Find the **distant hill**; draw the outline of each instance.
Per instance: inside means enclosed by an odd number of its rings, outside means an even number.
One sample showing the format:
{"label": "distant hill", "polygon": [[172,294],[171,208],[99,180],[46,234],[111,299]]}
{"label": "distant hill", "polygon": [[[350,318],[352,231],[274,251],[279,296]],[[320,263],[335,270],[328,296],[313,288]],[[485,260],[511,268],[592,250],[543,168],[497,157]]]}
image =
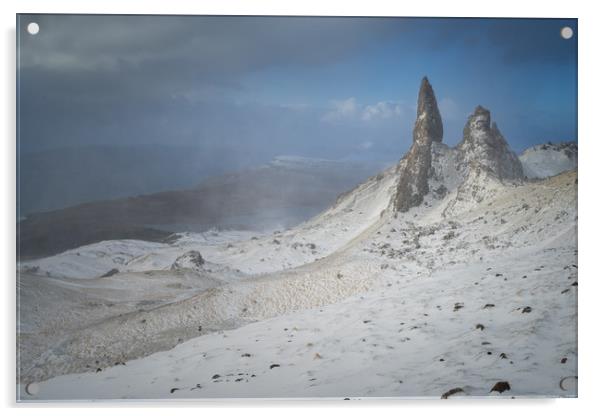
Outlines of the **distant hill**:
{"label": "distant hill", "polygon": [[24,217],[31,213],[59,209],[87,202],[169,190],[190,188],[196,185],[204,178],[257,165],[262,161],[251,159],[241,152],[213,150],[205,153],[199,148],[156,145],[138,145],[136,146],[92,146],[72,147],[35,152],[21,153],[18,158],[19,168],[19,216]]}
{"label": "distant hill", "polygon": [[[187,231],[202,231],[211,228],[252,229],[266,229],[292,226],[315,215],[333,203],[339,194],[348,190],[383,167],[382,163],[343,162],[285,156],[276,158],[268,164],[234,173],[211,177],[188,189],[167,191],[136,196],[91,202],[52,211],[31,214],[19,223],[20,255],[26,258],[50,255],[83,245],[105,240],[118,239],[139,239],[159,242],[174,232]],[[167,177],[173,165],[159,167]],[[181,173],[183,168],[173,167]],[[65,184],[71,183],[65,179]]]}

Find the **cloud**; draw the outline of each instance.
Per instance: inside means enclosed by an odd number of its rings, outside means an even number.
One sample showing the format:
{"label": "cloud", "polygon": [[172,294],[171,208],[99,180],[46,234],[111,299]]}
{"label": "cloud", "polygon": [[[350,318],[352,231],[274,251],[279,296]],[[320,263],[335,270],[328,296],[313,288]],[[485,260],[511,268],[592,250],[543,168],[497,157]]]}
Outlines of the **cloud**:
{"label": "cloud", "polygon": [[402,116],[403,112],[405,111],[400,102],[382,101],[372,105],[368,105],[364,107],[361,117],[363,121],[368,121],[380,119],[388,119],[394,117],[398,117]]}
{"label": "cloud", "polygon": [[359,144],[359,148],[363,150],[367,150],[371,149],[374,145],[374,142],[372,141],[365,141]]}
{"label": "cloud", "polygon": [[347,120],[352,119],[356,117],[359,109],[357,101],[354,97],[352,97],[342,100],[331,100],[331,109],[322,117],[323,121],[336,122],[334,121]]}
{"label": "cloud", "polygon": [[[40,24],[40,34],[31,37],[25,33],[20,38],[20,69],[25,76],[58,78],[77,85],[71,92],[85,94],[96,84],[101,84],[105,94],[114,93],[121,96],[129,91],[146,96],[187,93],[203,85],[217,85],[227,88],[240,87],[240,79],[250,73],[276,67],[308,67],[332,63],[389,38],[404,28],[399,22],[391,19],[215,16],[119,16],[87,15],[20,15],[20,30],[24,32],[28,22],[35,21]],[[49,89],[48,94],[60,94],[60,89]]]}
{"label": "cloud", "polygon": [[331,100],[329,109],[322,118],[323,121],[331,122],[352,121],[360,121],[365,123],[376,122],[391,119],[401,119],[405,118],[410,114],[416,110],[412,107],[407,105],[400,101],[382,101],[372,104],[361,105],[355,97],[351,97],[343,100]]}
{"label": "cloud", "polygon": [[[19,139],[21,149],[93,144],[169,143],[206,144],[209,151],[225,142],[235,148],[248,144],[251,150],[286,145],[279,152],[311,154],[312,150],[323,152],[359,152],[357,144],[368,138],[375,140],[371,151],[394,153],[410,143],[416,107],[395,99],[402,97],[413,104],[420,74],[443,71],[447,74],[440,77],[454,87],[444,91],[460,103],[460,111],[452,100],[439,102],[443,117],[458,125],[445,126],[453,139],[460,130],[466,113],[478,100],[467,106],[462,87],[468,96],[488,89],[466,75],[472,67],[492,79],[509,80],[514,72],[501,68],[499,60],[522,66],[543,62],[567,63],[576,52],[575,39],[568,42],[559,37],[558,25],[577,24],[573,21],[527,19],[519,20],[290,17],[62,15],[19,15]],[[381,72],[391,91],[411,77],[416,65],[427,68],[416,76],[410,92],[400,89],[397,97],[374,95],[385,90],[371,74]],[[538,78],[524,77],[525,93],[553,84],[538,73]],[[439,61],[463,56],[462,65],[447,69]],[[41,30],[36,36],[26,35],[25,26],[35,19]],[[324,93],[331,97],[354,97],[332,101],[326,109],[322,105]],[[340,92],[359,82],[364,83],[354,92]],[[371,71],[356,70],[358,59]],[[367,90],[372,98],[362,98]],[[289,88],[291,78],[297,83]],[[514,129],[523,135],[519,125]],[[540,78],[548,83],[537,84]]]}

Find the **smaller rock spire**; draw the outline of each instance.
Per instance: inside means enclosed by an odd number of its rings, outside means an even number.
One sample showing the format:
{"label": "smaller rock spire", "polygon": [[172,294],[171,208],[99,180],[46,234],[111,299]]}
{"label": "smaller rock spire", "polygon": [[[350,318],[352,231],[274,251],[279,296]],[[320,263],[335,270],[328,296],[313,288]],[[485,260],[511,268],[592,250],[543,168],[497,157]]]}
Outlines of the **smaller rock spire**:
{"label": "smaller rock spire", "polygon": [[480,105],[478,105],[464,127],[463,139],[457,148],[463,153],[464,158],[467,163],[474,162],[491,169],[499,179],[521,179],[523,176],[522,166],[516,155],[511,150],[496,124],[491,122],[491,116],[490,111]]}

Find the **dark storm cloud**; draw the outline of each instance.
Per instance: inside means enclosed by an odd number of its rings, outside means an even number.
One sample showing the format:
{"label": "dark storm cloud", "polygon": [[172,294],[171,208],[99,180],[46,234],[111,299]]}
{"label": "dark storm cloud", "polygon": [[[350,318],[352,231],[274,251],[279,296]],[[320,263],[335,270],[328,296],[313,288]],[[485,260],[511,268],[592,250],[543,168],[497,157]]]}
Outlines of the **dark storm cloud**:
{"label": "dark storm cloud", "polygon": [[[566,63],[573,64],[576,57],[577,27],[577,19],[478,19],[456,18],[432,19],[410,20],[406,26],[406,30],[411,30],[424,45],[434,50],[442,51],[459,44],[464,49],[473,49],[477,54],[480,47],[486,47],[493,48],[503,59],[504,63],[513,65],[528,64]],[[566,26],[570,26],[576,35],[570,40],[562,38],[560,34],[561,29]]]}
{"label": "dark storm cloud", "polygon": [[[488,37],[491,43],[502,51],[504,61],[510,64],[519,64],[524,63],[528,64],[539,63],[574,64],[576,59],[577,29],[577,19],[551,19],[543,20],[521,19],[512,19],[505,22],[492,25]],[[571,39],[564,39],[561,35],[561,29],[566,26],[571,27],[575,34]]]}
{"label": "dark storm cloud", "polygon": [[[21,144],[24,150],[46,147],[98,143],[153,142],[169,140],[173,144],[200,140],[211,141],[218,137],[240,141],[253,132],[241,131],[238,137],[225,137],[232,129],[231,124],[246,124],[251,114],[272,112],[272,120],[265,127],[272,125],[282,116],[282,109],[261,108],[254,112],[247,108],[232,106],[233,96],[244,90],[243,78],[255,72],[270,68],[309,67],[333,63],[403,31],[403,23],[394,19],[234,17],[33,15],[21,17],[19,73],[20,85]],[[32,37],[25,32],[26,25],[33,20],[40,25],[40,33]],[[273,135],[277,132],[264,129],[259,135]],[[198,131],[204,131],[208,136],[199,136]]]}
{"label": "dark storm cloud", "polygon": [[78,92],[93,93],[99,98],[110,94],[113,89],[120,91],[120,96],[128,92],[145,95],[191,93],[195,88],[201,90],[208,85],[240,89],[239,78],[251,72],[277,66],[304,65],[319,65],[336,61],[355,51],[396,33],[403,29],[400,21],[344,18],[196,17],[136,16],[51,16],[26,17],[39,22],[41,30],[38,36],[22,36],[21,69],[25,77],[39,80],[40,84],[57,86],[53,92],[70,96]]}
{"label": "dark storm cloud", "polygon": [[[307,155],[322,156],[326,146],[340,150],[348,142],[347,153],[358,147],[356,142],[372,141],[380,135],[375,129],[366,132],[367,138],[360,137],[363,131],[352,126],[331,126],[321,123],[329,100],[342,100],[357,96],[359,90],[376,91],[379,79],[390,84],[364,106],[401,98],[414,102],[415,91],[410,86],[406,97],[398,97],[397,86],[405,71],[416,79],[447,64],[446,59],[455,59],[450,77],[442,87],[464,83],[471,92],[475,81],[469,69],[480,68],[492,76],[507,77],[501,65],[522,66],[574,61],[574,41],[564,41],[559,34],[560,26],[576,24],[574,20],[523,20],[364,18],[305,18],[166,16],[21,15],[20,19],[19,106],[21,148],[25,151],[51,147],[93,144],[153,143],[210,145],[216,141],[232,147],[253,146],[259,150],[269,137],[274,151],[289,153],[299,149],[298,141],[303,140]],[[313,85],[306,97],[314,107],[303,111],[285,106],[288,97],[293,95],[286,84],[276,82],[284,74],[295,77],[295,87]],[[401,153],[412,122],[396,120],[386,126],[388,136],[380,141],[397,140]],[[321,91],[335,92],[338,77],[356,72],[363,74],[340,95],[324,96]],[[252,103],[263,90],[283,99],[282,106]],[[344,68],[333,71],[337,75],[314,82],[311,71],[343,64]],[[41,32],[33,37],[24,30],[31,20],[39,23]],[[259,81],[248,81],[252,74],[268,74]],[[400,127],[398,132],[391,132],[393,123]],[[371,54],[375,49],[383,52],[378,56]],[[532,83],[530,77],[519,86]]]}

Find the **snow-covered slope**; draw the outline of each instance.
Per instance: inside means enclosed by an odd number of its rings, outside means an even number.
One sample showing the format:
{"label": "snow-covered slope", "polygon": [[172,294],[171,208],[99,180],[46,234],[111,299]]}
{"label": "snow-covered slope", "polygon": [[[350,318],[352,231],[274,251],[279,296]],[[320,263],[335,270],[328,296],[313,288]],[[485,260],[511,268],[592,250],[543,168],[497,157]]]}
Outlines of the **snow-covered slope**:
{"label": "snow-covered slope", "polygon": [[519,157],[522,164],[525,176],[529,178],[543,178],[555,175],[565,171],[577,168],[577,155],[578,151],[576,142],[562,142],[555,144],[550,143],[533,146],[525,150]]}
{"label": "snow-covered slope", "polygon": [[[486,395],[496,381],[509,381],[512,395],[575,395],[571,377],[576,375],[576,272],[575,175],[573,171],[543,182],[501,187],[469,208],[445,217],[438,215],[458,197],[452,194],[396,217],[393,212],[375,216],[369,238],[360,236],[327,257],[287,271],[243,278],[162,307],[110,319],[74,332],[74,337],[62,344],[62,352],[54,351],[39,368],[68,373],[100,369],[96,372],[63,376],[39,384],[38,398],[105,398],[361,396],[438,395],[458,386],[470,395]],[[127,358],[165,349],[175,348],[133,361]],[[351,208],[342,203],[332,210]]]}

